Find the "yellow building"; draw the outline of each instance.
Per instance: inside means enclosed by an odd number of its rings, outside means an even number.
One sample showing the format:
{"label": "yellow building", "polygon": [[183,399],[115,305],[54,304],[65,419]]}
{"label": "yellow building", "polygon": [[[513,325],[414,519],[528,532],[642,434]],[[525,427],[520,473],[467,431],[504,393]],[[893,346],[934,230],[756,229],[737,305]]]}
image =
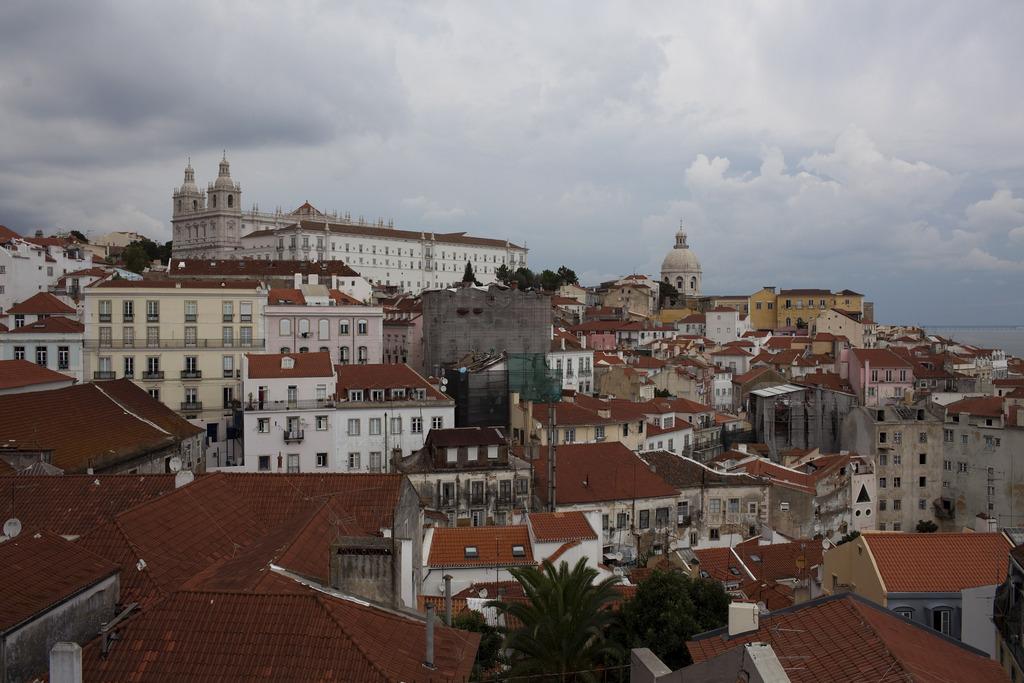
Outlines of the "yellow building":
{"label": "yellow building", "polygon": [[863,295],[847,289],[837,292],[821,289],[784,289],[776,292],[775,287],[765,287],[750,296],[750,313],[751,327],[755,329],[808,328],[817,317],[832,309],[838,309],[858,313],[863,312]]}
{"label": "yellow building", "polygon": [[225,438],[234,402],[240,399],[240,371],[243,353],[264,350],[264,310],[268,293],[257,281],[155,280],[108,280],[84,289],[85,354],[84,370],[87,381],[128,377],[167,406],[208,430],[208,434],[219,440]]}

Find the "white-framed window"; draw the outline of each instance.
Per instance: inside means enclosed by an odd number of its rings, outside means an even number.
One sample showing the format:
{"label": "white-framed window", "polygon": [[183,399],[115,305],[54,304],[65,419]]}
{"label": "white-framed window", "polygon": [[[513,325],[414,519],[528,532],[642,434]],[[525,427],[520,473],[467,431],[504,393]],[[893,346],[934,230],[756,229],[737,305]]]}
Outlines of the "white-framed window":
{"label": "white-framed window", "polygon": [[326,431],[328,428],[328,416],[324,415],[318,415],[315,419],[315,427],[316,431]]}
{"label": "white-framed window", "polygon": [[392,417],[390,424],[390,430],[391,434],[402,434],[402,417]]}
{"label": "white-framed window", "polygon": [[348,470],[358,470],[360,467],[360,453],[356,452],[352,452],[348,454]]}
{"label": "white-framed window", "polygon": [[371,472],[378,472],[382,471],[382,452],[371,451],[369,454],[369,468]]}
{"label": "white-framed window", "polygon": [[350,418],[347,422],[347,434],[350,436],[356,436],[360,435],[360,419],[356,418]]}
{"label": "white-framed window", "polygon": [[410,429],[411,433],[422,433],[423,429],[423,422],[422,417],[410,417]]}
{"label": "white-framed window", "polygon": [[431,429],[443,429],[443,416],[433,416],[431,419]]}
{"label": "white-framed window", "polygon": [[269,418],[258,418],[257,423],[257,433],[269,433],[270,429],[270,422]]}
{"label": "white-framed window", "polygon": [[316,455],[316,468],[327,468],[329,463],[328,458],[328,453],[324,452],[317,452]]}
{"label": "white-framed window", "polygon": [[381,418],[369,418],[369,435],[381,435],[381,427],[382,423]]}

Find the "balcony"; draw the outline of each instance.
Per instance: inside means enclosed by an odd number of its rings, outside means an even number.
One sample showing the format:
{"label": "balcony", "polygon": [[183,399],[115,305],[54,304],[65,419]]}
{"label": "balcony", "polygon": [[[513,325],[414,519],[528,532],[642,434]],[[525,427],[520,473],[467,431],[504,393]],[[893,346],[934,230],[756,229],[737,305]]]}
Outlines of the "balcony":
{"label": "balcony", "polygon": [[123,322],[126,323],[133,323],[134,321],[134,315],[132,314],[124,314],[123,317]]}
{"label": "balcony", "polygon": [[300,429],[293,429],[284,431],[284,439],[285,443],[301,443],[304,439],[304,430]]}
{"label": "balcony", "polygon": [[230,323],[234,322],[234,318],[233,314],[224,314],[222,317],[222,322],[226,323]]}
{"label": "balcony", "polygon": [[[262,349],[264,345],[264,339],[235,339],[225,340],[221,338],[193,339],[161,339],[146,340],[145,348],[174,349],[206,348],[215,349],[253,349],[251,348]],[[96,339],[85,339],[84,343],[85,349],[130,349],[136,346],[135,341]]]}
{"label": "balcony", "polygon": [[179,376],[183,379],[202,379],[202,370],[182,370]]}
{"label": "balcony", "polygon": [[189,323],[193,323],[197,322],[197,317],[198,317],[196,313],[186,313],[184,317],[185,317],[185,322]]}
{"label": "balcony", "polygon": [[114,371],[105,370],[103,371],[94,371],[93,376],[94,380],[110,380],[115,379],[116,375]]}
{"label": "balcony", "polygon": [[193,412],[202,411],[202,402],[196,401],[188,401],[182,402],[180,410],[186,412]]}
{"label": "balcony", "polygon": [[164,371],[144,371],[142,374],[142,380],[164,380]]}
{"label": "balcony", "polygon": [[97,316],[99,317],[99,322],[104,323],[110,323],[112,320],[112,314],[108,313],[101,313]]}
{"label": "balcony", "polygon": [[335,401],[332,397],[323,399],[310,399],[289,401],[285,400],[279,400],[275,401],[267,400],[256,400],[248,401],[245,405],[245,411],[280,411],[310,409],[322,409],[335,407]]}
{"label": "balcony", "polygon": [[147,314],[147,322],[159,322],[160,316],[159,318],[159,314],[154,314],[151,313]]}

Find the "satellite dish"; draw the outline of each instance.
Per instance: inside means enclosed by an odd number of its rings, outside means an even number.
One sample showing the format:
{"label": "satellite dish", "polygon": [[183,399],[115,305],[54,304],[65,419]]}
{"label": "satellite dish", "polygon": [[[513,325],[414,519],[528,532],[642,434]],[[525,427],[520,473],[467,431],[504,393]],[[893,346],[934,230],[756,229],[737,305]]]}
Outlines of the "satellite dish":
{"label": "satellite dish", "polygon": [[9,538],[14,538],[20,534],[22,530],[22,524],[18,518],[12,517],[5,522],[3,526],[3,534]]}
{"label": "satellite dish", "polygon": [[181,470],[176,473],[175,478],[175,488],[179,488],[194,481],[194,475],[192,471],[188,470]]}
{"label": "satellite dish", "polygon": [[182,466],[182,459],[178,456],[174,456],[169,460],[168,465],[170,471],[175,473],[180,471]]}

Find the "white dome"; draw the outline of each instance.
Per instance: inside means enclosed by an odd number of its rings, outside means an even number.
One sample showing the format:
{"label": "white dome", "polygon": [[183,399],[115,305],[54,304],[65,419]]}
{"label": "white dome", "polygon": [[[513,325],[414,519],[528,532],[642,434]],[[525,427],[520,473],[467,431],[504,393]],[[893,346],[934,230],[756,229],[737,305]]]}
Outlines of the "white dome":
{"label": "white dome", "polygon": [[686,233],[681,229],[676,236],[676,243],[673,249],[668,253],[663,261],[661,269],[663,275],[671,273],[697,273],[701,272],[701,267],[698,259],[692,250],[689,249],[686,242]]}

